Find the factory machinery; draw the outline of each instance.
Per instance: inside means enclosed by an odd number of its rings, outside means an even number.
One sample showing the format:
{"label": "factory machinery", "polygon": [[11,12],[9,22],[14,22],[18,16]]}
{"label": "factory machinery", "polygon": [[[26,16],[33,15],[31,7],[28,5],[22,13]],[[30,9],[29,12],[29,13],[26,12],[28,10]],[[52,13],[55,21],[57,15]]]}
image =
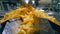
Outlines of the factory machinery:
{"label": "factory machinery", "polygon": [[[53,33],[53,34],[56,34],[59,33],[59,29],[60,29],[60,22],[57,22],[60,21],[59,17],[60,17],[59,15],[59,11],[58,10],[60,10],[60,6],[59,6],[60,4],[59,4],[60,1],[59,0],[56,2],[56,4],[53,3],[57,0],[52,0],[52,3],[51,4],[38,4],[38,2],[36,0],[34,1],[34,0],[29,2],[29,4],[28,3],[27,1],[22,3],[21,1],[17,2],[16,1],[13,2],[12,0],[10,3],[9,1],[0,1],[0,3],[1,5],[0,5],[0,16],[1,18],[0,19],[2,19],[2,20],[0,20],[0,23],[2,23],[2,24],[0,24],[0,27],[1,29],[0,30],[2,31],[0,33],[4,34],[4,31],[7,29],[7,30],[9,30],[9,34],[16,34],[17,33],[17,34],[35,34],[33,32],[36,32],[41,29],[40,28],[39,25],[36,23],[39,22],[37,20],[39,20],[42,17],[42,18],[45,18],[45,20],[44,19],[42,20],[43,21],[45,22],[46,21],[47,23],[50,22],[49,26],[48,26],[48,28],[51,28],[51,26],[52,26],[53,29],[56,30],[56,31],[52,31],[52,33],[50,33],[51,34]],[[33,20],[32,20],[33,18],[31,18],[31,21],[29,21],[29,23],[27,22],[27,25],[23,25],[26,24],[24,20],[24,18],[22,18],[24,14],[23,13],[26,13],[30,9],[30,11],[33,11],[32,13],[30,12],[32,14],[30,15],[32,17],[31,15],[34,15],[35,14],[37,17],[33,17],[38,19],[33,19],[36,20],[35,26],[30,25],[32,24]],[[32,26],[32,29],[29,32],[29,28],[28,28],[28,30],[26,31],[22,29],[26,29],[23,26],[29,27],[29,26]],[[19,14],[21,10],[26,11],[21,13],[21,16],[19,16],[20,14]],[[44,26],[43,29],[41,28],[42,31],[44,29],[44,27],[46,27],[46,25]],[[46,32],[48,32],[47,34],[49,34],[48,30],[50,29],[46,30]],[[29,16],[24,15],[28,18]],[[33,28],[34,27],[36,26],[37,30],[35,28]],[[34,8],[32,9],[32,7],[31,6],[32,5]],[[14,16],[14,12],[15,14],[18,14]],[[14,22],[17,20],[17,23]],[[12,30],[13,29],[13,31],[11,32],[10,30]],[[39,13],[39,11],[43,11]],[[40,16],[40,18],[37,18],[38,17]],[[37,12],[34,12],[34,11],[37,11]],[[16,25],[18,24],[18,27]],[[32,30],[33,32],[30,32]],[[19,8],[21,6],[21,8]],[[12,15],[10,15],[11,13]],[[50,18],[50,16],[52,17]],[[20,19],[18,19],[19,17]],[[8,26],[7,24],[9,24]],[[29,24],[29,26],[27,26]],[[54,27],[55,25],[56,27]],[[14,28],[12,28],[13,26]],[[12,29],[10,29],[11,27]],[[17,29],[19,29],[19,31]],[[20,31],[22,32],[20,33]],[[14,33],[15,31],[16,33]],[[43,32],[42,34],[44,34]],[[31,4],[31,5],[28,5]],[[8,34],[8,33],[5,33]],[[30,6],[28,7],[28,6]],[[26,7],[26,9],[25,8]],[[27,9],[29,9],[27,10]],[[38,9],[36,10],[36,9]],[[11,11],[11,10],[13,10]],[[36,14],[36,13],[38,13]],[[45,13],[47,13],[45,14]],[[39,14],[41,14],[39,15]],[[42,15],[42,14],[44,14]],[[48,14],[50,14],[48,15]],[[10,16],[8,17],[8,16]],[[55,16],[53,17],[53,16]],[[54,17],[56,17],[54,18]],[[59,20],[57,21],[57,20]],[[23,21],[21,22],[21,21]],[[13,25],[13,24],[15,24]],[[42,25],[40,24],[40,25]],[[54,24],[52,25],[52,24]],[[7,28],[7,27],[9,27]],[[20,27],[18,28],[18,27]],[[16,28],[14,29],[14,28]],[[57,28],[55,29],[55,28]],[[6,31],[6,32],[8,32]],[[26,3],[27,3],[27,4]],[[23,5],[24,4],[24,5]],[[26,4],[26,5],[25,4]],[[30,8],[29,7],[30,7]],[[31,9],[30,8],[31,8]],[[18,12],[17,12],[18,11]],[[28,12],[29,13],[29,12]],[[49,16],[49,17],[48,17]],[[28,20],[28,19],[27,19]],[[55,20],[56,19],[56,20]],[[20,23],[19,23],[20,22]],[[23,23],[22,22],[23,22]],[[31,22],[31,23],[30,22]],[[41,22],[42,23],[42,22]],[[22,23],[22,24],[21,23]],[[44,23],[43,23],[44,24]],[[12,26],[11,26],[12,25]],[[50,26],[51,25],[51,26]],[[38,27],[37,27],[38,26]],[[50,26],[50,27],[49,26]],[[1,27],[2,27],[2,28]],[[32,30],[33,29],[33,30]],[[35,29],[35,30],[34,30]],[[45,30],[44,31],[45,31]],[[57,32],[56,32],[57,31]],[[12,33],[13,32],[13,33]],[[36,33],[37,34],[37,33]]]}

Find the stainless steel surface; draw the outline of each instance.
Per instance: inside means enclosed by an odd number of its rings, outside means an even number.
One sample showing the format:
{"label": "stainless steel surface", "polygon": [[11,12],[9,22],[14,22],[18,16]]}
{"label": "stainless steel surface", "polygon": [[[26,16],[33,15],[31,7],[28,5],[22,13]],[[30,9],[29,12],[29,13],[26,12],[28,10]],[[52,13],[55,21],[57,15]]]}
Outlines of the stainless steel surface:
{"label": "stainless steel surface", "polygon": [[[40,27],[41,30],[37,32],[34,33],[38,34],[36,33],[41,34],[55,34],[55,32],[51,27],[47,19],[42,19],[39,18],[37,19],[41,22],[39,24],[41,28]],[[17,22],[13,19],[9,21],[11,22],[9,23],[8,21],[7,23],[2,34],[16,34],[19,26],[21,26],[17,23],[19,22]],[[19,23],[21,23],[20,21]],[[12,32],[12,30],[13,30],[13,31]]]}
{"label": "stainless steel surface", "polygon": [[21,21],[22,20],[16,19],[11,19],[13,20],[8,20],[11,22],[7,22],[2,34],[16,34],[20,25]]}

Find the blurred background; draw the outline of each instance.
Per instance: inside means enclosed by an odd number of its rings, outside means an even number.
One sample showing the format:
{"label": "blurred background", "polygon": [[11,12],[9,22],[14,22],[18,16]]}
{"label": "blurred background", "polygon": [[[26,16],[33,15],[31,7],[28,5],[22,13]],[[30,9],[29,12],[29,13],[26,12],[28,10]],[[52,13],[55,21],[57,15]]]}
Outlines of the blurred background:
{"label": "blurred background", "polygon": [[[56,19],[60,21],[60,0],[0,0],[0,20],[2,18],[4,14],[9,12],[10,10],[14,10],[21,6],[23,4],[29,4],[34,5],[32,6],[39,10],[43,10],[50,15],[54,16]],[[0,27],[1,29],[1,24]]]}
{"label": "blurred background", "polygon": [[20,5],[28,3],[28,4],[32,4],[36,9],[43,10],[49,14],[52,15],[56,15],[54,14],[59,15],[60,13],[60,0],[0,0],[0,17],[2,17],[5,13],[11,11],[9,10],[13,10],[19,7]]}

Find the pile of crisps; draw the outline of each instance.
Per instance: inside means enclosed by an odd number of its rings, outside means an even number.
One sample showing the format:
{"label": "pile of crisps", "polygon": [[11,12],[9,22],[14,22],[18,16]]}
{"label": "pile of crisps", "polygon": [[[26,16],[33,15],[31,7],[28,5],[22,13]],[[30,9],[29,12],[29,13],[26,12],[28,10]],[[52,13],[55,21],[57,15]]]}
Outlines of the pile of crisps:
{"label": "pile of crisps", "polygon": [[0,23],[2,23],[8,20],[14,19],[15,18],[19,18],[20,19],[21,18],[22,19],[22,23],[17,32],[17,34],[35,34],[33,33],[40,30],[38,18],[37,20],[36,17],[49,19],[51,21],[56,24],[60,26],[59,22],[52,16],[50,16],[46,13],[43,11],[38,10],[33,7],[29,4],[25,4],[23,5],[22,5],[18,8],[15,10],[10,11],[10,12],[5,14],[3,19],[0,20]]}

